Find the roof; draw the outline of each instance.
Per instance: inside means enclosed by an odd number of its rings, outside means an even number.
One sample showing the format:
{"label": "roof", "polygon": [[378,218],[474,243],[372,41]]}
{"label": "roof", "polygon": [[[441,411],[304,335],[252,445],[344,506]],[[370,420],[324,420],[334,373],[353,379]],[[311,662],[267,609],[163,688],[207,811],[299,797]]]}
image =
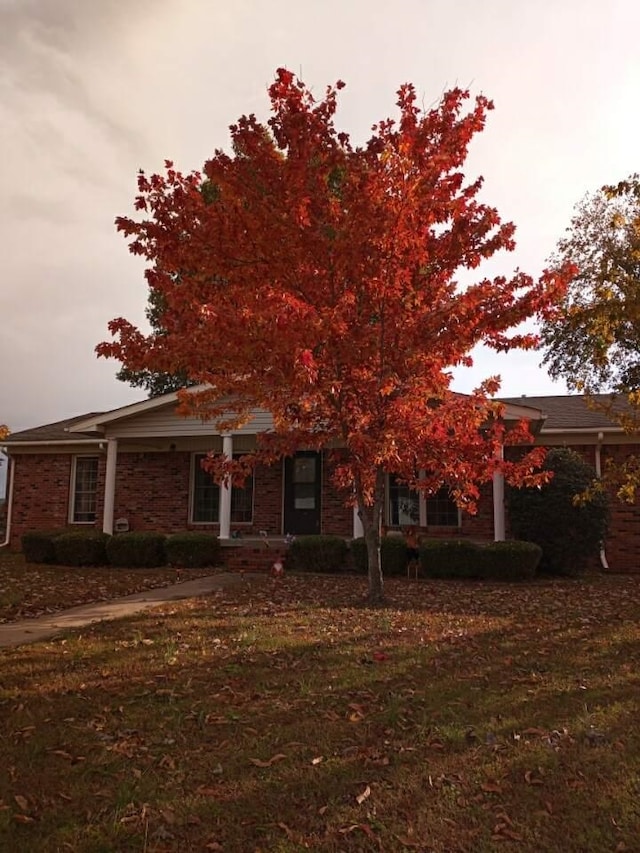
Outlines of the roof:
{"label": "roof", "polygon": [[[517,407],[513,413],[527,417],[529,408],[532,416],[542,414],[547,417],[542,426],[542,433],[552,433],[559,430],[610,430],[621,431],[621,427],[601,410],[590,407],[583,395],[531,396],[524,395],[519,397],[499,398],[501,402]],[[82,415],[10,434],[2,443],[7,445],[27,443],[76,443],[84,441],[97,441],[100,437],[96,427],[112,420],[141,413],[149,409],[175,401],[176,395],[172,394],[106,412],[90,412]],[[625,408],[624,397],[617,399],[611,393],[593,396],[598,405],[611,405],[615,411]]]}
{"label": "roof", "polygon": [[610,407],[615,411],[626,410],[625,398],[609,394],[593,395],[593,402],[591,406],[583,395],[536,396],[527,396],[504,398],[499,398],[503,402],[531,406],[542,410],[548,416],[541,431],[547,433],[559,430],[586,430],[613,429],[620,431],[620,425],[602,410],[603,407]]}
{"label": "roof", "polygon": [[102,413],[93,412],[33,428],[12,433],[0,443],[8,445],[15,443],[30,442],[53,442],[74,440],[79,441],[96,438],[95,434],[81,433],[69,434],[68,429],[77,423],[97,416]]}
{"label": "roof", "polygon": [[[77,423],[70,431],[74,433],[86,432],[95,435],[106,424],[149,411],[162,408],[178,401],[178,393],[174,391],[111,410],[91,414],[75,419]],[[189,390],[197,391],[201,386]]]}

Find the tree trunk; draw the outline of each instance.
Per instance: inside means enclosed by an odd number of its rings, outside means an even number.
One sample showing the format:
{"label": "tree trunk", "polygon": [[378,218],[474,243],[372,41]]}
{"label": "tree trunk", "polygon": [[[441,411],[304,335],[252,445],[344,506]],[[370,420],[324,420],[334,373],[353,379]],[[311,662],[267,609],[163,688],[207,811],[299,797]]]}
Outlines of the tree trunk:
{"label": "tree trunk", "polygon": [[365,506],[362,490],[357,483],[356,487],[358,506],[358,511],[363,525],[365,542],[367,547],[368,565],[368,602],[375,604],[384,601],[384,586],[381,562],[380,540],[382,513],[384,502],[384,484],[385,478],[383,469],[377,469],[373,506]]}

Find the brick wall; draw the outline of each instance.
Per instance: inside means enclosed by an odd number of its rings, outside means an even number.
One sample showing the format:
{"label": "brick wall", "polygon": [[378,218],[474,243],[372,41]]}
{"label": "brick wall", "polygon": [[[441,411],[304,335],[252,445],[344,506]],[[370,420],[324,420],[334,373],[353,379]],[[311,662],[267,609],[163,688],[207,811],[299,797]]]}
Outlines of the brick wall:
{"label": "brick wall", "polygon": [[[118,457],[114,518],[127,517],[131,530],[159,530],[170,532],[188,528],[217,531],[218,525],[188,525],[189,503],[190,454],[186,452],[158,453],[122,453]],[[29,529],[54,529],[68,525],[69,494],[72,460],[71,454],[18,454],[14,456],[15,471],[13,512],[11,538],[14,546],[18,546],[22,533]],[[612,493],[610,533],[606,545],[608,562],[613,571],[640,572],[640,504],[624,505]],[[253,525],[233,525],[249,535],[265,529],[271,536],[282,533],[282,464],[270,467],[260,466],[255,473]],[[344,496],[337,493],[332,486],[330,454],[323,454],[322,505],[322,532],[351,536],[353,528],[352,508],[344,506]],[[492,484],[482,487],[477,516],[463,514],[461,530],[429,530],[429,535],[463,536],[481,540],[493,539]],[[623,445],[603,447],[603,466],[608,457],[619,463],[633,453],[640,456],[640,446]],[[101,528],[104,490],[105,457],[101,454],[98,475],[96,527]],[[594,447],[585,445],[574,448],[592,465],[594,460]]]}
{"label": "brick wall", "polygon": [[[613,571],[634,572],[640,572],[640,504],[637,499],[633,504],[622,503],[615,495],[615,490],[613,486],[610,490],[610,529],[605,548],[608,564]],[[607,460],[611,460],[614,464],[619,465],[625,462],[629,456],[640,456],[640,445],[611,445],[603,448],[602,455],[602,461],[603,471],[606,471]]]}
{"label": "brick wall", "polygon": [[249,531],[255,533],[265,529],[270,536],[282,534],[282,518],[283,496],[282,490],[283,476],[283,467],[281,462],[273,466],[258,465],[254,473],[254,503],[253,524]]}
{"label": "brick wall", "polygon": [[174,532],[187,529],[189,514],[189,484],[191,457],[189,453],[176,451],[168,453],[133,453],[123,452],[118,454],[115,497],[114,518],[128,518],[130,530],[153,530],[167,532]]}
{"label": "brick wall", "polygon": [[[59,453],[57,454],[21,454],[13,457],[14,473],[14,487],[11,538],[12,543],[16,545],[24,531],[35,529],[55,529],[68,525],[69,498],[72,458],[70,454]],[[100,461],[98,479],[99,510],[101,513],[104,476],[104,460]]]}
{"label": "brick wall", "polygon": [[[160,530],[168,532],[190,529],[218,531],[218,524],[189,524],[189,495],[191,455],[187,452],[158,453],[140,452],[119,452],[117,465],[114,518],[127,518],[131,530]],[[68,525],[70,483],[73,454],[17,454],[13,457],[15,466],[14,505],[12,527],[12,541],[17,544],[25,530],[62,528]],[[271,536],[282,533],[282,464],[270,467],[259,466],[254,473],[254,523],[233,525],[231,529],[238,529],[248,535],[265,529]],[[97,489],[97,518],[94,526],[100,528],[102,524],[105,469],[106,458],[100,455]]]}
{"label": "brick wall", "polygon": [[353,536],[353,508],[345,505],[346,494],[337,490],[332,482],[332,475],[339,458],[336,451],[322,453],[322,481],[321,504],[321,533],[326,534],[331,534],[349,537]]}

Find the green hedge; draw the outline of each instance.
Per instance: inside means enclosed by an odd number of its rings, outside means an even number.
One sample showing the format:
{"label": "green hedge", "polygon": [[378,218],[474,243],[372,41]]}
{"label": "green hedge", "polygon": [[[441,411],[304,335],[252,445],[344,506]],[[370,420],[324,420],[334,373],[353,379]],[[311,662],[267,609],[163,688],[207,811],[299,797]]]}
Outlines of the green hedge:
{"label": "green hedge", "polygon": [[[407,574],[407,547],[404,538],[400,536],[386,536],[381,538],[381,559],[383,576],[395,576]],[[351,551],[354,568],[359,574],[366,574],[368,570],[368,556],[365,538],[356,538],[351,543]]]}
{"label": "green hedge", "polygon": [[[578,454],[569,448],[552,448],[547,453],[542,470],[553,472],[552,480],[539,488],[509,488],[507,494],[511,530],[517,538],[538,544],[543,552],[539,569],[542,573],[573,575],[587,568],[591,559],[597,557],[602,542],[606,539],[609,522],[609,497],[604,489],[594,487],[595,470]],[[589,493],[588,499],[575,501],[575,497]]]}
{"label": "green hedge", "polygon": [[481,548],[479,556],[479,577],[483,579],[508,581],[527,580],[534,578],[542,557],[542,549],[534,543],[516,540],[491,543]]}
{"label": "green hedge", "polygon": [[303,571],[333,573],[344,571],[347,567],[348,555],[348,547],[346,541],[339,536],[323,535],[310,535],[295,538],[289,548],[286,560],[287,569],[298,571]]}
{"label": "green hedge", "polygon": [[481,546],[469,541],[461,540],[444,540],[423,540],[420,546],[420,564],[422,574],[427,577],[438,578],[469,578],[478,577]]}
{"label": "green hedge", "polygon": [[53,546],[55,554],[55,562],[60,565],[77,567],[84,566],[104,566],[108,562],[106,549],[107,543],[110,538],[107,534],[92,529],[64,532],[53,539]]}
{"label": "green hedge", "polygon": [[199,568],[217,565],[220,561],[220,544],[218,538],[212,534],[200,532],[184,532],[169,536],[166,540],[165,544],[167,563],[172,566],[187,568]]}
{"label": "green hedge", "polygon": [[23,534],[21,538],[21,547],[26,563],[45,564],[52,564],[56,562],[56,556],[54,544],[54,539],[65,531],[62,530],[55,531],[28,531]]}
{"label": "green hedge", "polygon": [[166,537],[161,534],[150,532],[129,532],[112,536],[107,544],[107,556],[110,564],[117,567],[148,568],[164,566],[167,560],[165,547]]}
{"label": "green hedge", "polygon": [[530,579],[534,577],[542,556],[542,549],[534,543],[515,540],[489,543],[482,545],[463,540],[426,540],[421,544],[420,551],[421,570],[424,576],[435,578],[458,578],[513,581]]}

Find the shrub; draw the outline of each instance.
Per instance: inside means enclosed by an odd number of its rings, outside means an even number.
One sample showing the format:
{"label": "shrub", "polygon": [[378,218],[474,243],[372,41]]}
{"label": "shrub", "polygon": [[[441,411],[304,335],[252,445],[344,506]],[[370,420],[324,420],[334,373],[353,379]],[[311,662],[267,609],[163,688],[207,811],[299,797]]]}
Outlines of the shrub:
{"label": "shrub", "polygon": [[[508,491],[509,515],[512,533],[519,539],[537,543],[542,549],[540,571],[556,574],[572,574],[584,569],[590,557],[597,555],[608,528],[608,497],[603,490],[592,488],[595,474],[594,469],[572,450],[560,448],[549,450],[543,468],[554,473],[551,481],[539,488],[527,489],[512,488]],[[575,503],[574,497],[588,492],[589,499]]]}
{"label": "shrub", "polygon": [[[382,573],[386,576],[395,576],[405,574],[407,569],[407,549],[405,539],[400,536],[386,536],[381,538],[381,555]],[[364,574],[368,573],[368,556],[365,538],[356,538],[351,543],[351,551],[354,568],[359,573]]]}
{"label": "shrub", "polygon": [[498,580],[509,581],[528,580],[534,578],[542,556],[542,549],[534,543],[515,540],[494,542],[481,547],[476,558],[476,563],[478,570],[478,577],[488,580]]}
{"label": "shrub", "polygon": [[110,536],[95,529],[64,532],[54,538],[53,543],[56,563],[65,566],[103,566],[107,564],[106,546]]}
{"label": "shrub", "polygon": [[27,563],[53,564],[56,560],[55,548],[53,540],[63,532],[61,529],[56,531],[28,531],[23,534],[21,538],[21,548]]}
{"label": "shrub", "polygon": [[480,558],[481,546],[469,541],[459,540],[423,540],[419,548],[421,570],[424,576],[435,578],[475,578],[480,576]]}
{"label": "shrub", "polygon": [[162,566],[166,564],[165,536],[159,533],[147,532],[130,532],[112,536],[107,544],[107,556],[110,564],[117,567],[148,568]]}
{"label": "shrub", "polygon": [[343,571],[347,568],[348,548],[346,541],[339,536],[323,535],[310,535],[295,538],[289,548],[286,561],[287,568],[296,571],[305,571],[333,573]]}
{"label": "shrub", "polygon": [[200,532],[184,532],[168,536],[165,543],[167,561],[169,565],[187,568],[198,568],[216,565],[220,560],[220,544],[218,538],[212,534]]}

